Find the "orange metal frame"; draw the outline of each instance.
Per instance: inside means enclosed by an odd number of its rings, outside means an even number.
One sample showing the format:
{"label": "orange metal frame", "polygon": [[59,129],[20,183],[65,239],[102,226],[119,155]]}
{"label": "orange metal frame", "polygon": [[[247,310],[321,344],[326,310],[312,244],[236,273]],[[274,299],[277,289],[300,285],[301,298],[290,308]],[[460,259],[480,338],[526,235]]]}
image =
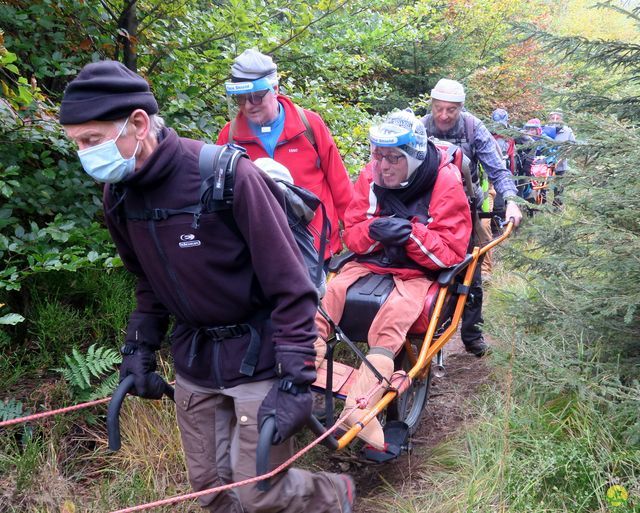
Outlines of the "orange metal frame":
{"label": "orange metal frame", "polygon": [[[434,309],[429,322],[428,329],[424,337],[422,346],[413,366],[408,372],[409,378],[424,378],[430,366],[432,358],[437,354],[452,337],[456,331],[463,312],[467,294],[460,294],[457,299],[451,323],[438,338],[434,340],[435,332],[441,317],[444,304],[448,294],[448,287],[442,287],[439,292]],[[398,392],[390,389],[370,410],[370,412],[338,439],[338,450],[342,449],[351,443],[358,434],[369,422],[383,411],[397,396]],[[491,241],[482,247],[475,247],[472,252],[473,257],[466,270],[463,282],[464,287],[470,285],[480,256],[484,254],[508,238],[513,229],[513,222],[509,222],[501,236]],[[410,354],[415,354],[408,340],[404,342]]]}

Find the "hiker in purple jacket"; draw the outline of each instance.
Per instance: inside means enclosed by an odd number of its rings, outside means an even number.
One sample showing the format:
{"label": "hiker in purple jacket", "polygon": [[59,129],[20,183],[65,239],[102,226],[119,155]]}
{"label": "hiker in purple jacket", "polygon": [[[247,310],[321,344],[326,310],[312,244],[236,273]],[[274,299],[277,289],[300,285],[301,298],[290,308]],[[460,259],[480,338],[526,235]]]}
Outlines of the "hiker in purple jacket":
{"label": "hiker in purple jacket", "polygon": [[[237,162],[231,209],[193,214],[184,210],[200,201],[199,153],[204,143],[179,137],[158,115],[158,105],[145,80],[116,61],[103,61],[86,65],[65,91],[59,117],[69,138],[77,143],[79,157],[86,172],[104,185],[105,220],[125,267],[137,276],[136,307],[129,320],[120,371],[121,380],[131,374],[135,377],[135,395],[146,398],[160,398],[164,384],[156,371],[156,353],[166,335],[170,316],[176,320],[170,338],[176,370],[175,398],[177,415],[192,488],[198,491],[255,476],[258,426],[269,414],[275,417],[277,429],[270,461],[275,468],[293,454],[292,435],[304,425],[310,413],[312,401],[309,386],[315,380],[314,321],[317,296],[281,208],[282,193],[275,183],[244,157]],[[351,511],[354,484],[349,476],[290,469],[273,479],[271,490],[262,493],[253,484],[199,498],[202,507],[209,511],[231,513],[250,512]]]}

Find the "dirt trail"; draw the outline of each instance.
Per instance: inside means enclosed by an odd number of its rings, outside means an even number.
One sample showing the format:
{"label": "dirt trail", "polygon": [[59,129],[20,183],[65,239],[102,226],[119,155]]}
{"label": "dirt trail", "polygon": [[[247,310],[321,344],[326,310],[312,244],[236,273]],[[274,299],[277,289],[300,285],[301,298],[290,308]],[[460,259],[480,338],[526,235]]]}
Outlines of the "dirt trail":
{"label": "dirt trail", "polygon": [[412,455],[404,454],[394,462],[378,465],[364,463],[354,454],[342,453],[331,457],[333,470],[351,473],[356,481],[358,500],[353,513],[377,513],[381,511],[379,505],[389,503],[387,490],[382,488],[385,483],[399,490],[410,473],[420,463],[413,454],[428,455],[428,449],[436,445],[464,427],[465,422],[470,418],[464,407],[465,402],[478,393],[478,388],[489,379],[490,369],[484,361],[466,353],[460,339],[457,335],[445,347],[445,361],[446,375],[441,378],[433,378],[428,401],[419,429],[412,439],[413,449]]}

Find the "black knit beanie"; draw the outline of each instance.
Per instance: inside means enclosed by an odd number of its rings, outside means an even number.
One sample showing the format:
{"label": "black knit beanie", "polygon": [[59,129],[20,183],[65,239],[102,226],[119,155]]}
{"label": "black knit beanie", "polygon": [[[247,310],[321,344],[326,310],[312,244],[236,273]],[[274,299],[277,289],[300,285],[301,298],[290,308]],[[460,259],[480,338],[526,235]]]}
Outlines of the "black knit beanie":
{"label": "black knit beanie", "polygon": [[64,125],[81,124],[89,121],[100,120],[105,121],[121,119],[127,117],[136,109],[143,109],[150,115],[158,112],[158,106],[146,80],[116,61],[107,60],[88,64],[83,68],[74,80],[70,82],[65,90],[60,110],[60,123]]}

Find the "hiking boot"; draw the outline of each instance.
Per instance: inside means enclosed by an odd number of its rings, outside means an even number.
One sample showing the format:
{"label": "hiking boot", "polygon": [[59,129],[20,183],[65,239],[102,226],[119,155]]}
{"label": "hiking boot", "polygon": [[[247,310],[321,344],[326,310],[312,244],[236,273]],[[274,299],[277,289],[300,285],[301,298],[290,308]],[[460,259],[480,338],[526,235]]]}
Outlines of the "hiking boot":
{"label": "hiking boot", "polygon": [[482,338],[465,345],[466,352],[474,355],[479,358],[487,355],[491,353],[491,348]]}
{"label": "hiking boot", "polygon": [[345,494],[342,498],[340,504],[341,509],[340,510],[341,513],[352,513],[355,499],[355,483],[352,477],[346,474],[339,474],[337,476],[344,486],[345,490]]}

